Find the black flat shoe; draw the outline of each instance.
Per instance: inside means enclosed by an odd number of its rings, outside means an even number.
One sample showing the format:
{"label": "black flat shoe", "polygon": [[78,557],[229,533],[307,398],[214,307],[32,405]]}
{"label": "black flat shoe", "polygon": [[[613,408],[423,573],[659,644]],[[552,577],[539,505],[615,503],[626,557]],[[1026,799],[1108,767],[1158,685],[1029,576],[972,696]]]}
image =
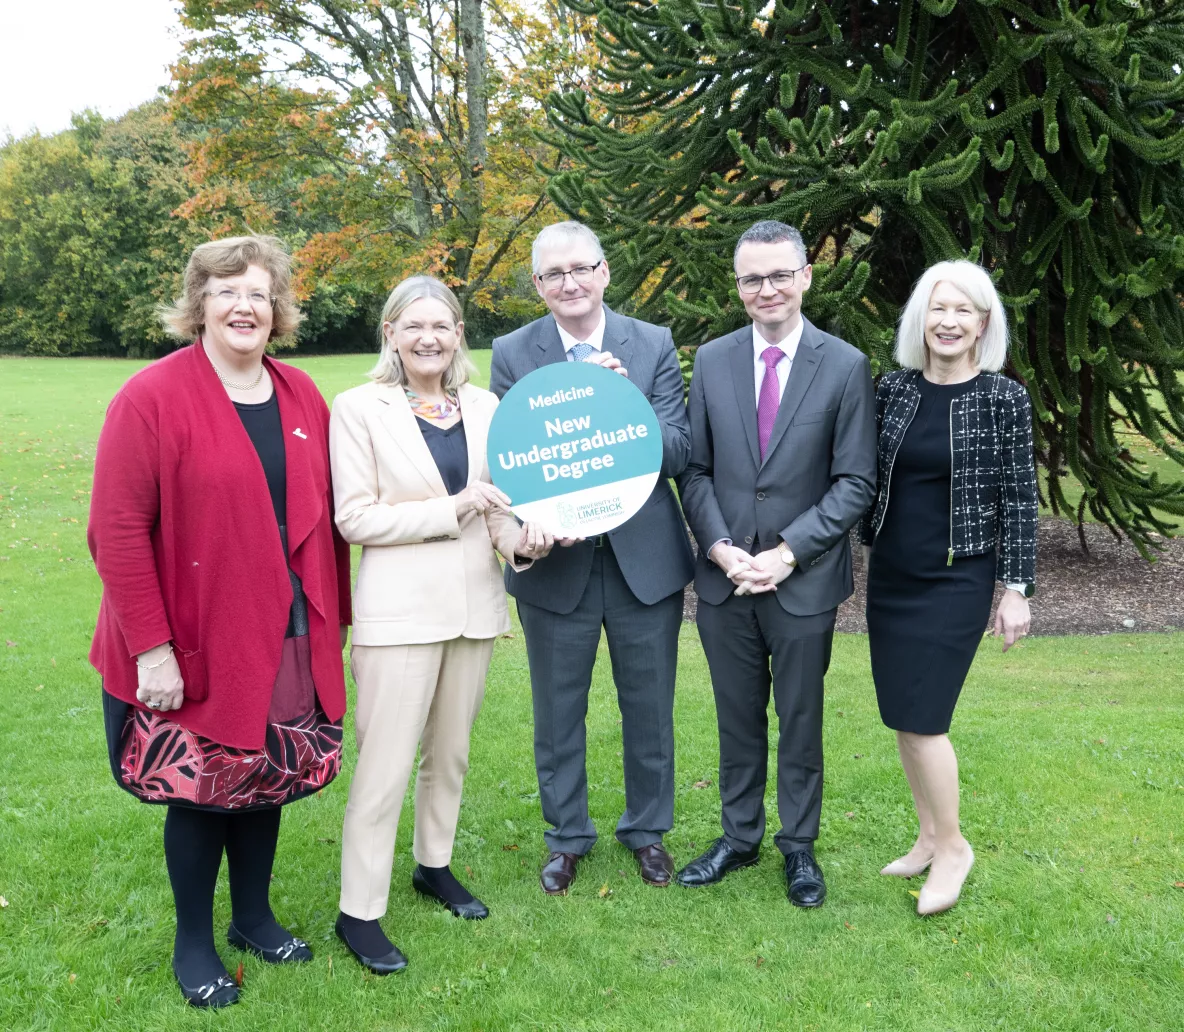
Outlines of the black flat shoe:
{"label": "black flat shoe", "polygon": [[787,854],[785,860],[785,870],[787,881],[787,895],[791,902],[797,907],[810,908],[821,906],[825,899],[827,891],[821,870],[810,851],[800,850]]}
{"label": "black flat shoe", "polygon": [[482,920],[490,916],[487,908],[480,900],[475,898],[468,903],[456,903],[445,898],[438,894],[427,881],[421,872],[419,865],[413,871],[412,882],[413,888],[419,893],[440,903],[456,917],[469,920]]}
{"label": "black flat shoe", "polygon": [[176,964],[174,958],[173,967],[174,976],[186,1002],[193,1007],[215,1009],[236,1004],[239,1000],[239,990],[234,981],[227,975],[220,975],[215,980],[194,988],[186,986],[181,980],[176,971]]}
{"label": "black flat shoe", "polygon": [[408,961],[398,948],[392,944],[389,952],[380,957],[367,956],[351,943],[343,926],[342,917],[340,913],[335,924],[335,931],[338,936],[363,967],[378,975],[386,975],[400,971],[407,967]]}
{"label": "black flat shoe", "polygon": [[757,864],[759,857],[759,847],[747,852],[739,851],[730,846],[724,838],[720,837],[701,855],[686,865],[677,875],[676,880],[681,886],[694,887],[718,883],[724,876],[732,871]]}
{"label": "black flat shoe", "polygon": [[293,936],[276,949],[266,948],[254,942],[238,930],[232,921],[229,927],[227,938],[230,945],[253,954],[272,964],[301,963],[313,960],[313,954],[308,944],[299,938]]}

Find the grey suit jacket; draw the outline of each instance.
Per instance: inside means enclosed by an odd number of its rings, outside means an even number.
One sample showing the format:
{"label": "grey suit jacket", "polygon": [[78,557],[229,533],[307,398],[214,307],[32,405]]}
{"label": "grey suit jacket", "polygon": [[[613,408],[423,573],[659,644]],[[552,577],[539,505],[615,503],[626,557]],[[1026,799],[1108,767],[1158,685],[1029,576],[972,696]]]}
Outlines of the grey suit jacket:
{"label": "grey suit jacket", "polygon": [[[627,584],[639,601],[649,606],[684,588],[693,576],[693,558],[678,503],[667,481],[683,472],[690,454],[690,438],[681,373],[670,330],[617,314],[606,306],[603,348],[621,360],[631,380],[651,402],[662,428],[663,462],[660,476],[647,502],[630,520],[607,535]],[[572,613],[586,588],[595,549],[590,541],[566,548],[556,547],[551,554],[520,574],[506,567],[505,582],[508,593],[520,600],[558,614]],[[500,398],[521,378],[541,366],[567,360],[554,317],[548,315],[493,341],[490,390]]]}
{"label": "grey suit jacket", "polygon": [[691,458],[679,482],[683,508],[700,549],[695,572],[695,590],[706,603],[722,604],[735,588],[723,571],[707,558],[707,550],[724,537],[750,552],[776,547],[779,538],[787,543],[799,565],[775,592],[782,609],[793,615],[814,615],[834,608],[854,591],[848,533],[874,500],[876,479],[876,425],[874,395],[868,359],[854,347],[806,321],[778,412],[764,463],[759,460],[752,326],[704,344],[697,350],[688,404],[692,443]]}

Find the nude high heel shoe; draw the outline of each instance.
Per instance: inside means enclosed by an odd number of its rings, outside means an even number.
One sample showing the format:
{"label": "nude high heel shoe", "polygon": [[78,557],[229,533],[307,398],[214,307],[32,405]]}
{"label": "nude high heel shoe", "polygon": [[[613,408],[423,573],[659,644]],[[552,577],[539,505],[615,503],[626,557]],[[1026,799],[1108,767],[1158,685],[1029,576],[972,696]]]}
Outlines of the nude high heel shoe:
{"label": "nude high heel shoe", "polygon": [[881,869],[880,875],[911,878],[924,872],[930,865],[933,859],[932,855],[919,864],[907,863],[904,857],[898,858]]}
{"label": "nude high heel shoe", "polygon": [[917,913],[921,916],[928,916],[943,912],[952,908],[959,900],[961,891],[974,863],[974,852],[967,843],[967,851],[968,857],[956,887],[952,893],[939,894],[930,888],[927,881],[920,891],[917,906]]}

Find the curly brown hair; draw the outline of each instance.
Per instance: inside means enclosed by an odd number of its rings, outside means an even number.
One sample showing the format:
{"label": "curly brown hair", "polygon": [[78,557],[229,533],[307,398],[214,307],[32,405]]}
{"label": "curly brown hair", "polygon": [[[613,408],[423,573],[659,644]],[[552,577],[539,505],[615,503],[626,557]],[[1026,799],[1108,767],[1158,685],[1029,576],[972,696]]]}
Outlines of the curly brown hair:
{"label": "curly brown hair", "polygon": [[223,278],[243,274],[250,265],[260,266],[270,274],[271,292],[275,299],[270,340],[293,335],[303,318],[291,287],[291,258],[282,241],[274,236],[253,235],[225,238],[201,244],[192,252],[185,269],[182,294],[172,305],[162,305],[159,312],[166,329],[175,337],[190,341],[201,334],[204,324],[204,290],[211,276]]}

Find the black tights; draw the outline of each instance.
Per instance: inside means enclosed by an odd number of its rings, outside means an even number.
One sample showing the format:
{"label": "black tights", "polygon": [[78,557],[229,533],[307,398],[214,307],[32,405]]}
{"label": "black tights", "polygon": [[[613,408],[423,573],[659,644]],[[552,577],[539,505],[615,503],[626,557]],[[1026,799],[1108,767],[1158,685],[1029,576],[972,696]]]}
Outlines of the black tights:
{"label": "black tights", "polygon": [[267,948],[278,948],[290,936],[275,920],[269,904],[269,887],[282,812],[280,806],[233,814],[169,806],[164,826],[165,857],[175,900],[177,922],[174,961],[178,975],[185,985],[194,988],[227,973],[215,949],[213,929],[213,898],[223,851],[227,856],[233,923],[237,929],[254,943]]}

